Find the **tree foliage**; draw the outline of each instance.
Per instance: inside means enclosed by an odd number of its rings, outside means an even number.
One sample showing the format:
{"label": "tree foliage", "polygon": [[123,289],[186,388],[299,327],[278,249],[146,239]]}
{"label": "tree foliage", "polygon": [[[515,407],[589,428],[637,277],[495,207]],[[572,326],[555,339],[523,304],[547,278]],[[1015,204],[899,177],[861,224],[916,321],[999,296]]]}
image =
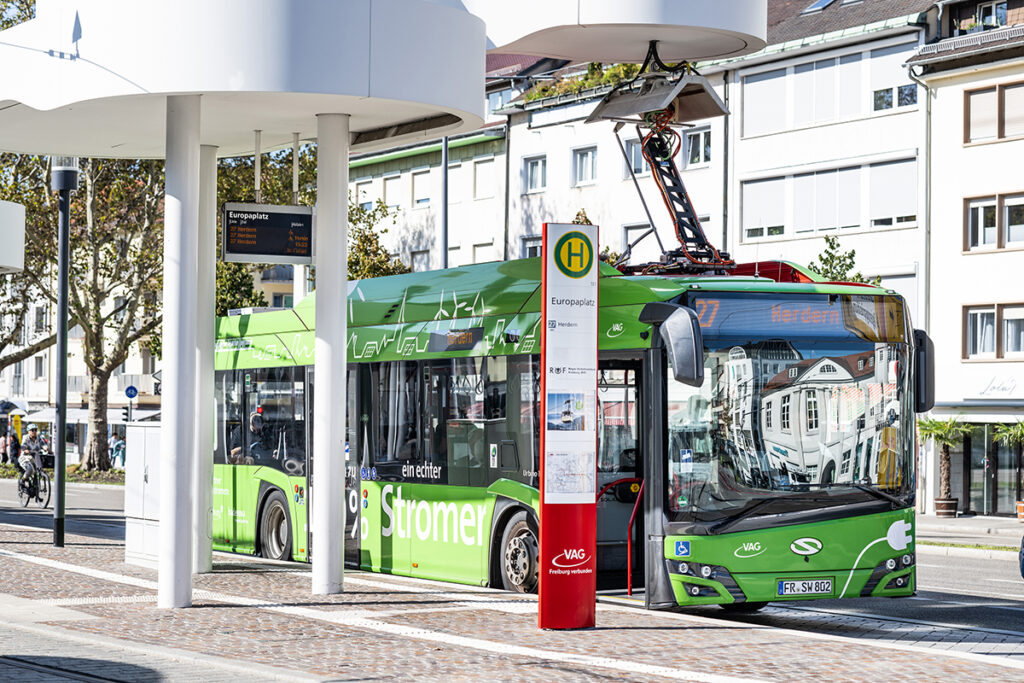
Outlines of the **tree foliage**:
{"label": "tree foliage", "polygon": [[880,278],[867,279],[859,272],[854,272],[856,252],[852,249],[845,252],[841,252],[838,236],[825,236],[825,250],[819,254],[816,261],[812,261],[808,267],[818,273],[828,281],[837,282],[846,282],[867,283],[876,285],[880,284]]}
{"label": "tree foliage", "polygon": [[369,208],[363,208],[349,196],[349,220],[348,275],[350,280],[371,278],[410,272],[410,268],[397,259],[393,259],[380,241],[380,235],[386,233],[387,228],[381,227],[389,222],[393,225],[396,221],[396,214],[380,199]]}
{"label": "tree foliage", "polygon": [[605,67],[600,63],[589,63],[586,73],[548,81],[543,81],[536,84],[525,93],[524,100],[529,101],[566,94],[577,93],[589,89],[603,86],[616,85],[622,81],[634,78],[639,71],[639,64],[617,64]]}

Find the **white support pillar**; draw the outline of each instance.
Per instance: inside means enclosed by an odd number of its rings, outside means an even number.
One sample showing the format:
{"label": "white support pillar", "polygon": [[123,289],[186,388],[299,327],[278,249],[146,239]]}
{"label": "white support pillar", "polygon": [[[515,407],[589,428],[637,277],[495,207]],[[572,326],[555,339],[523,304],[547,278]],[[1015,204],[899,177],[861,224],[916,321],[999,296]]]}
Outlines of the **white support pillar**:
{"label": "white support pillar", "polygon": [[163,314],[163,381],[160,465],[160,544],[158,590],[158,607],[188,607],[191,603],[192,504],[191,489],[193,452],[195,443],[194,426],[195,378],[197,264],[199,217],[200,95],[167,96],[166,137]]}
{"label": "white support pillar", "polygon": [[343,114],[320,114],[317,118],[317,211],[315,243],[316,286],[315,379],[312,505],[312,526],[313,594],[331,594],[343,591],[344,560],[345,498],[347,280],[349,115]]}
{"label": "white support pillar", "polygon": [[194,405],[195,462],[192,484],[194,506],[193,511],[193,546],[192,569],[193,573],[206,573],[212,571],[212,487],[215,410],[213,398],[214,392],[215,292],[217,186],[217,146],[201,145],[200,150],[199,183],[198,262],[196,321],[197,331],[195,352],[196,364],[196,389]]}

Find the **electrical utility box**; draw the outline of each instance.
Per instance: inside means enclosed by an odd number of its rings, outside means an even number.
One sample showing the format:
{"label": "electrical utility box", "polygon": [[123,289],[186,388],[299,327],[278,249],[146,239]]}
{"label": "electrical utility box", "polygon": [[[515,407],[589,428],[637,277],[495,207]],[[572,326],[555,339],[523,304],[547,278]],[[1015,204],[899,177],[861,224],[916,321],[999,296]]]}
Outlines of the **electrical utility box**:
{"label": "electrical utility box", "polygon": [[142,423],[129,423],[126,428],[125,447],[125,562],[156,569],[158,565],[159,549],[159,498],[160,484],[159,469],[160,447],[160,422],[146,422]]}

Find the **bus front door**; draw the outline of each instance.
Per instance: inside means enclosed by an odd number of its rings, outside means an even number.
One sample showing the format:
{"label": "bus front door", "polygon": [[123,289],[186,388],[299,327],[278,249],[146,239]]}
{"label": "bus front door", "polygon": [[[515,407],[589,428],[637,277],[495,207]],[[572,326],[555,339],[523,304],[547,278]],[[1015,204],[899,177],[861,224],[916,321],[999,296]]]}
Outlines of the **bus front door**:
{"label": "bus front door", "polygon": [[638,510],[630,529],[630,519],[639,496],[643,462],[638,457],[643,441],[639,385],[641,364],[638,359],[602,359],[599,365],[597,402],[599,443],[598,447],[597,486],[599,491],[611,485],[597,502],[597,542],[598,588],[618,590],[627,585],[628,534],[632,535],[634,587],[642,585],[642,553],[638,541],[642,537],[643,510]]}

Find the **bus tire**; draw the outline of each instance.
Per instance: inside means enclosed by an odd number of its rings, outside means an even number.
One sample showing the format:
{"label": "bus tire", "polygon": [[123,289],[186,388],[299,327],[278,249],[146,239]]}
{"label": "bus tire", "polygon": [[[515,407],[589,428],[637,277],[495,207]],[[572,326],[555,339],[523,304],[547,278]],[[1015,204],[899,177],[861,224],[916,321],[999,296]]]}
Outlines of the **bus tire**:
{"label": "bus tire", "polygon": [[290,560],[292,553],[292,537],[288,511],[287,500],[281,490],[275,489],[266,496],[260,519],[260,549],[262,557],[277,560]]}
{"label": "bus tire", "polygon": [[740,603],[732,603],[718,605],[725,611],[733,613],[753,613],[761,610],[769,603],[765,602],[742,602]]}
{"label": "bus tire", "polygon": [[835,479],[835,461],[829,461],[825,466],[819,481],[820,485],[829,485],[834,483]]}
{"label": "bus tire", "polygon": [[505,590],[522,593],[534,593],[537,589],[538,571],[539,563],[538,559],[539,549],[537,532],[526,511],[521,511],[514,514],[505,527],[502,535],[501,550],[499,558],[501,579]]}

